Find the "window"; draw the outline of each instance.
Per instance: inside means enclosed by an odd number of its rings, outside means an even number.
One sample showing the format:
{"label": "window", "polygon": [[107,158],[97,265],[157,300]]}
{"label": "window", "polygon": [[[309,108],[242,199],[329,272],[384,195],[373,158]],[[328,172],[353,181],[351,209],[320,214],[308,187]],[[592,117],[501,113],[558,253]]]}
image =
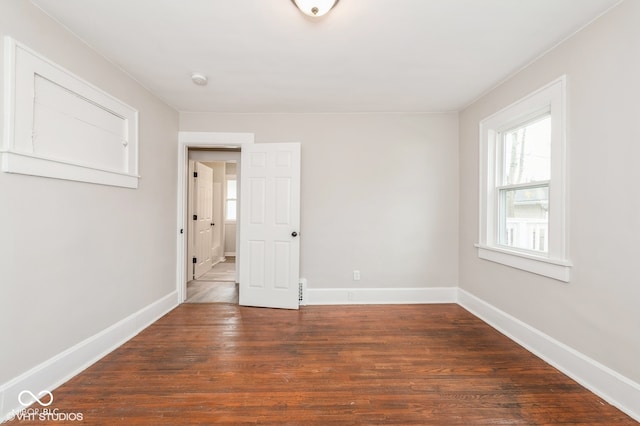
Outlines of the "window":
{"label": "window", "polygon": [[497,141],[498,146],[497,153],[501,160],[498,165],[496,190],[498,199],[498,240],[500,245],[537,252],[548,253],[548,245],[543,242],[548,229],[551,129],[551,118],[549,112],[544,115],[516,128],[501,133]]}
{"label": "window", "polygon": [[480,180],[481,184],[480,203],[480,217],[481,221],[478,252],[480,258],[500,263],[564,281],[569,281],[569,263],[567,259],[566,244],[567,234],[565,214],[565,122],[565,78],[563,77],[482,121],[480,125]]}
{"label": "window", "polygon": [[226,182],[226,195],[225,216],[225,220],[229,222],[235,222],[237,219],[237,181],[236,176],[232,176],[228,175]]}

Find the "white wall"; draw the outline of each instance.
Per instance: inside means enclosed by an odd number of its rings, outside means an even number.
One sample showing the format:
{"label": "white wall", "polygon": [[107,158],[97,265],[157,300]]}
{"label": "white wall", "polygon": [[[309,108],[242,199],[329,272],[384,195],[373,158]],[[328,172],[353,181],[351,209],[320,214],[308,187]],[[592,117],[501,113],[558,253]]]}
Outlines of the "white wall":
{"label": "white wall", "polygon": [[[4,173],[0,173],[0,333],[2,340],[0,355],[0,385],[113,325],[175,291],[176,181],[178,116],[176,112],[154,97],[124,73],[98,55],[27,1],[19,0],[1,0],[0,5],[0,36],[9,35],[140,111],[140,182],[137,190]],[[18,403],[12,399],[4,409],[12,408]]]}
{"label": "white wall", "polygon": [[[640,5],[640,1],[628,0],[461,112],[460,117],[460,287],[554,338],[635,381],[640,383],[640,284],[637,267],[637,254],[640,243],[640,199],[637,188],[640,177],[640,126]],[[478,241],[478,124],[480,120],[558,77],[567,74],[568,94],[568,126],[570,259],[574,265],[570,283],[564,283],[479,259],[473,244]]]}
{"label": "white wall", "polygon": [[[457,114],[246,114],[180,113],[180,131],[255,132],[256,142],[302,142],[301,255],[301,275],[308,279],[308,288],[392,288],[457,286],[458,223]],[[353,269],[361,270],[361,281],[352,281]]]}
{"label": "white wall", "polygon": [[236,247],[237,243],[237,236],[236,238],[237,227],[236,223],[225,223],[225,232],[224,251],[225,255],[235,256],[237,253]]}

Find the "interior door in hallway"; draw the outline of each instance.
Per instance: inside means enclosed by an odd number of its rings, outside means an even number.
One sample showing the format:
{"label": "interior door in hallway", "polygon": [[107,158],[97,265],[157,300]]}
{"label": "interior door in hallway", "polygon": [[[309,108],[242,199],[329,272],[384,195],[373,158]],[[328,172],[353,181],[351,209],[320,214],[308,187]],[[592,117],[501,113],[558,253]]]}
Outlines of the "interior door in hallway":
{"label": "interior door in hallway", "polygon": [[240,287],[239,301],[241,305],[294,309],[298,309],[300,230],[300,143],[261,143],[241,148],[241,163],[240,254],[239,275]]}
{"label": "interior door in hallway", "polygon": [[195,179],[195,209],[193,219],[195,223],[194,239],[195,245],[194,279],[198,278],[211,269],[212,265],[212,238],[213,216],[213,170],[201,163],[195,162],[195,169],[197,176]]}

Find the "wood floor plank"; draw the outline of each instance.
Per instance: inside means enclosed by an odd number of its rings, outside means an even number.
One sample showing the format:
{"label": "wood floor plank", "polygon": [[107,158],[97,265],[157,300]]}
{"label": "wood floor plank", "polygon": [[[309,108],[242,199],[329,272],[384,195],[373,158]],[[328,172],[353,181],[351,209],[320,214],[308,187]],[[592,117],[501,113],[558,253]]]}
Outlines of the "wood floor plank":
{"label": "wood floor plank", "polygon": [[[84,423],[93,425],[260,424],[418,424],[445,425],[522,424],[529,425],[558,424],[611,425],[638,424],[622,413],[456,305],[309,306],[297,311],[250,308],[227,304],[183,304],[102,360],[54,391],[55,401],[52,407],[63,413],[82,412]],[[44,424],[16,419],[15,424]]]}

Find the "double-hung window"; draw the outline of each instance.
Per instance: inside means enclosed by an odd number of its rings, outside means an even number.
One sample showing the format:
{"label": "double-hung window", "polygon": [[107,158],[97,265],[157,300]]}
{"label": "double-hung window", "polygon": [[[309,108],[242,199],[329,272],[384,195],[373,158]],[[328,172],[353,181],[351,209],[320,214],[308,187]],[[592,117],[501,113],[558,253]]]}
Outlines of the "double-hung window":
{"label": "double-hung window", "polygon": [[565,159],[565,78],[562,77],[480,122],[480,231],[477,255],[481,258],[568,282],[570,264],[567,259],[567,246]]}
{"label": "double-hung window", "polygon": [[237,219],[237,180],[235,175],[227,175],[226,185],[225,220],[227,222],[235,222]]}

